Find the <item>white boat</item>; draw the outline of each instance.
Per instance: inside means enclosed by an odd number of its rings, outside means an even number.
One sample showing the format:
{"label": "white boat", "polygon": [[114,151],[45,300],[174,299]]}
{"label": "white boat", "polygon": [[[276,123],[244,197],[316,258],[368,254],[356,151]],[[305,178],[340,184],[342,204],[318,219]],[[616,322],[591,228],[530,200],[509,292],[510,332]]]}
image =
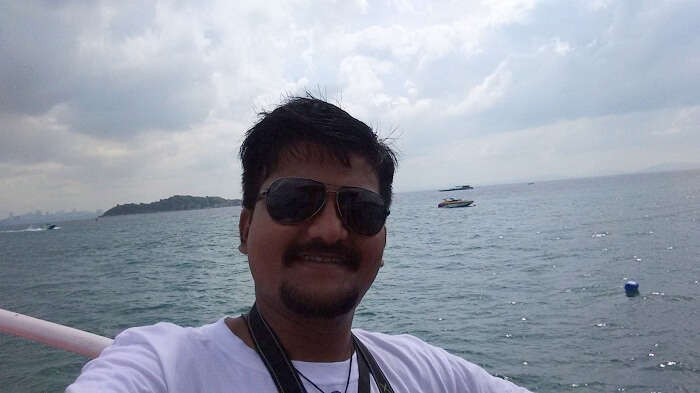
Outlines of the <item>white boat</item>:
{"label": "white boat", "polygon": [[461,186],[456,186],[451,188],[443,189],[438,190],[441,192],[452,191],[469,190],[473,189],[473,187],[469,185],[459,185]]}
{"label": "white boat", "polygon": [[475,201],[469,200],[465,200],[453,198],[447,198],[438,204],[438,208],[450,208],[467,207],[471,206],[474,202]]}

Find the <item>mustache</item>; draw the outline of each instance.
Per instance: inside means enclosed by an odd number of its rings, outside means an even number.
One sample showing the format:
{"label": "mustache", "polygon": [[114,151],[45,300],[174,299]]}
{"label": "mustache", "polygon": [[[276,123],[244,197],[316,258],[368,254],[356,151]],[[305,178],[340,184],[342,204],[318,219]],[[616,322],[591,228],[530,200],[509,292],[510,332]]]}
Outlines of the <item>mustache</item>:
{"label": "mustache", "polygon": [[328,244],[318,240],[313,240],[304,244],[296,244],[289,247],[285,252],[283,260],[285,266],[291,266],[299,258],[304,254],[332,254],[340,259],[339,263],[356,271],[359,267],[361,257],[359,252],[354,248],[342,243]]}

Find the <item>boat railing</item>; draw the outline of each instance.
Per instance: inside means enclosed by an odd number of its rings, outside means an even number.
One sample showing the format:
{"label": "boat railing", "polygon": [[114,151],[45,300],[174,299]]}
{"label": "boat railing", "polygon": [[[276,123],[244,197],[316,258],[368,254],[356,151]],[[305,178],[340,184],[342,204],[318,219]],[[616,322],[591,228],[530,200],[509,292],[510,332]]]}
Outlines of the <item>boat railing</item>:
{"label": "boat railing", "polygon": [[92,358],[99,356],[103,349],[112,344],[113,340],[103,336],[62,325],[14,312],[2,309],[0,309],[0,332],[14,335],[45,344],[54,347],[86,356]]}

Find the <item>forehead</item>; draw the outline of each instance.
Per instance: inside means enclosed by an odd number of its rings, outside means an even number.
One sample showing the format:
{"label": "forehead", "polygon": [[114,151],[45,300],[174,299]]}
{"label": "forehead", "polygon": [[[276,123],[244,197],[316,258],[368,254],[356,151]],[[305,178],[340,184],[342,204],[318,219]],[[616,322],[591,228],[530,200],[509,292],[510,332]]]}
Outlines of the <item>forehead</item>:
{"label": "forehead", "polygon": [[378,177],[375,170],[363,156],[349,152],[347,163],[342,162],[327,151],[314,147],[306,146],[286,150],[281,153],[276,166],[265,179],[262,185],[263,189],[276,180],[283,177],[298,177],[311,179],[325,183],[334,185],[360,187],[374,191],[379,193],[379,186]]}

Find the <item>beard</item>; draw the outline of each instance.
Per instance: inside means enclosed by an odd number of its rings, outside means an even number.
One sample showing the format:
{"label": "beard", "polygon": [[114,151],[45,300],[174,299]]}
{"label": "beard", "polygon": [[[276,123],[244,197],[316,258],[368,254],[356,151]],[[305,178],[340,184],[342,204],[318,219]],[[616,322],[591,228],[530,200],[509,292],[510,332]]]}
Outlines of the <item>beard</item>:
{"label": "beard", "polygon": [[[359,288],[347,288],[334,294],[315,294],[310,290],[305,290],[303,283],[284,281],[279,288],[279,294],[285,306],[297,314],[309,318],[333,319],[352,311],[362,297]],[[338,264],[353,272],[359,269],[361,258],[360,253],[355,249],[342,243],[332,244],[326,244],[318,240],[313,240],[307,244],[291,246],[284,255],[283,262],[285,266],[292,266],[300,255],[306,253],[329,253],[337,256],[339,260]]]}
{"label": "beard", "polygon": [[288,282],[283,282],[279,290],[281,299],[286,307],[297,314],[307,318],[333,319],[351,312],[358,303],[360,298],[360,291],[356,288],[331,296],[314,295],[304,291]]}

